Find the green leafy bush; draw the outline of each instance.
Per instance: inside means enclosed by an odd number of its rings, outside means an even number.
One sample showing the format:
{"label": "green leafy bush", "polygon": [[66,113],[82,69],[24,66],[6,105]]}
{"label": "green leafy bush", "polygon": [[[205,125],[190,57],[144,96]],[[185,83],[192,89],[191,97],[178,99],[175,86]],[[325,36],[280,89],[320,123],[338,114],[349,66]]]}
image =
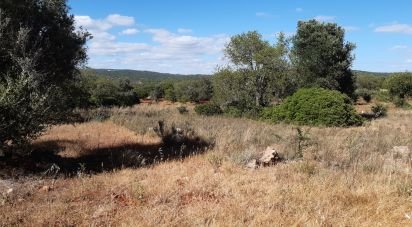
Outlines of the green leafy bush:
{"label": "green leafy bush", "polygon": [[234,106],[229,106],[224,110],[224,114],[231,117],[242,117],[243,113],[243,111],[241,109]]}
{"label": "green leafy bush", "polygon": [[379,90],[379,91],[375,93],[375,98],[377,101],[384,102],[390,102],[391,100],[391,98],[388,90],[384,89],[383,89]]}
{"label": "green leafy bush", "polygon": [[217,105],[213,103],[209,103],[205,104],[197,105],[194,110],[195,110],[196,113],[200,115],[210,116],[214,115],[218,115],[223,113],[222,109]]}
{"label": "green leafy bush", "polygon": [[362,98],[365,102],[369,103],[371,101],[372,97],[372,92],[370,90],[366,89],[358,89],[356,92],[356,94],[357,96]]}
{"label": "green leafy bush", "polygon": [[262,118],[277,122],[283,121],[291,123],[307,125],[324,126],[345,126],[362,125],[363,120],[355,111],[352,105],[351,99],[346,95],[339,92],[320,88],[307,88],[299,90],[294,94],[286,99],[283,103],[278,106],[266,109],[262,111]]}

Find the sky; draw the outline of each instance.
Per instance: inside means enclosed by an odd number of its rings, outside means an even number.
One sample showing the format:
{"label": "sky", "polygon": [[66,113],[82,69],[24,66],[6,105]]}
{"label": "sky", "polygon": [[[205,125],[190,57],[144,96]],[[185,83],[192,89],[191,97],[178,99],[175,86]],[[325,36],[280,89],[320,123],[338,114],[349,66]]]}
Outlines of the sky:
{"label": "sky", "polygon": [[412,71],[412,12],[412,0],[394,0],[390,1],[378,0],[373,1],[349,0],[342,1],[306,0],[174,0],[69,0],[70,12],[75,16],[76,26],[86,28],[94,37],[87,43],[89,59],[87,63],[89,67],[98,68],[147,70],[161,72],[187,74],[210,74],[216,71],[217,67],[227,63],[222,50],[232,35],[255,30],[262,34],[264,39],[275,43],[278,32],[282,32],[290,36],[294,34],[298,21],[314,19],[324,22],[334,22],[346,29],[346,40],[356,44],[355,57],[352,69],[380,72]]}

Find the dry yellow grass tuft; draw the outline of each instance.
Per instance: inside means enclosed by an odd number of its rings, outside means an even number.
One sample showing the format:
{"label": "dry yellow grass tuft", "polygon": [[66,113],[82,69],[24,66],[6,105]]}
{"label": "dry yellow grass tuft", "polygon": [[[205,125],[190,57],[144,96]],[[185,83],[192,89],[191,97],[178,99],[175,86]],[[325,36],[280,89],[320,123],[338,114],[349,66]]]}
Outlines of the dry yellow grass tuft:
{"label": "dry yellow grass tuft", "polygon": [[[17,181],[12,184],[13,192],[3,196],[0,208],[0,225],[27,225],[32,226],[73,225],[176,226],[304,226],[412,226],[412,184],[410,158],[393,152],[393,146],[412,146],[412,111],[391,110],[386,118],[367,123],[363,127],[351,128],[301,128],[306,140],[299,139],[296,127],[286,125],[272,125],[250,120],[221,117],[200,117],[193,114],[180,115],[174,106],[160,106],[152,105],[123,109],[115,109],[110,120],[102,123],[92,122],[73,126],[67,125],[54,127],[34,143],[41,144],[54,141],[63,149],[60,154],[69,157],[78,157],[99,147],[118,147],[128,143],[155,144],[160,142],[151,129],[160,120],[185,130],[193,128],[199,136],[214,141],[214,146],[207,153],[189,157],[185,159],[162,162],[149,167],[108,171],[93,175],[81,174],[71,178],[43,179],[34,177]],[[289,160],[274,166],[255,170],[245,169],[244,164],[256,156],[268,146],[274,144],[283,148],[282,153]],[[44,186],[50,186],[50,190],[40,190]]]}

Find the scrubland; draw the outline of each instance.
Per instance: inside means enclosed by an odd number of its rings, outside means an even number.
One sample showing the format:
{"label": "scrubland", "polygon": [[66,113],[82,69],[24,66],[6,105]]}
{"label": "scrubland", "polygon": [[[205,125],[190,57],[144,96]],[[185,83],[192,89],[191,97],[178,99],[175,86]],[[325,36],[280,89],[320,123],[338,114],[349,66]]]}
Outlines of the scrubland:
{"label": "scrubland", "polygon": [[[45,134],[33,142],[33,153],[48,153],[29,165],[28,169],[8,169],[0,182],[0,225],[9,226],[111,226],[285,226],[403,226],[412,225],[412,186],[410,153],[394,151],[393,146],[412,146],[412,111],[390,109],[387,117],[367,122],[363,126],[346,128],[303,127],[281,124],[273,124],[240,118],[218,117],[201,117],[193,113],[193,107],[188,105],[189,113],[181,115],[176,109],[176,105],[149,105],[144,104],[129,108],[110,109],[110,119],[102,121],[92,121],[70,125],[52,126]],[[245,167],[249,161],[259,157],[268,145],[274,148],[285,160],[272,166],[253,169]],[[187,138],[186,143],[170,150],[156,132],[160,120],[170,132],[172,126]],[[19,175],[19,171],[27,172],[34,169],[39,169],[23,177]],[[361,105],[360,110],[367,109]]]}

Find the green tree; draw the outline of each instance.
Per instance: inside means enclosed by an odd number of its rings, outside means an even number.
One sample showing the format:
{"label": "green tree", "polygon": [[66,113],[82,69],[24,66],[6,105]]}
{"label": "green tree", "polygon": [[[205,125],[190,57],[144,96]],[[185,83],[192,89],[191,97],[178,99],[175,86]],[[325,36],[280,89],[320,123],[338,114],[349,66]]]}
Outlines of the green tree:
{"label": "green tree", "polygon": [[302,21],[298,22],[297,34],[292,39],[293,46],[292,51],[292,60],[300,78],[300,87],[321,87],[340,91],[352,97],[355,90],[355,75],[352,73],[351,68],[354,57],[352,53],[355,47],[355,45],[344,40],[345,30],[341,27],[334,23],[324,23],[314,20]]}
{"label": "green tree", "polygon": [[231,63],[231,67],[222,68],[213,76],[214,97],[216,102],[224,106],[234,106],[247,111],[258,107],[267,106],[273,94],[277,93],[275,86],[280,77],[284,76],[288,68],[288,63],[286,58],[287,50],[287,43],[282,34],[276,45],[272,45],[267,41],[263,40],[261,35],[255,31],[250,32],[244,33],[232,37],[224,51]]}
{"label": "green tree", "polygon": [[412,96],[412,73],[397,73],[387,78],[385,82],[385,87],[388,89],[391,96],[395,96],[401,98],[405,98],[409,96]]}
{"label": "green tree", "polygon": [[86,51],[84,46],[89,36],[87,32],[76,30],[73,16],[69,14],[67,5],[65,0],[1,0],[0,5],[0,117],[0,147],[6,148],[6,144],[19,145],[37,136],[50,124],[54,124],[67,120],[67,113],[73,106],[72,100],[76,95],[76,89],[72,89],[78,81],[79,77],[78,69],[86,60]]}
{"label": "green tree", "polygon": [[226,55],[233,64],[237,70],[241,71],[249,79],[247,83],[249,86],[249,90],[253,91],[256,106],[263,106],[268,104],[268,94],[270,91],[270,85],[274,77],[276,72],[281,71],[283,57],[282,53],[283,49],[277,48],[273,46],[268,42],[263,40],[261,35],[255,31],[244,33],[233,36],[224,51]]}

